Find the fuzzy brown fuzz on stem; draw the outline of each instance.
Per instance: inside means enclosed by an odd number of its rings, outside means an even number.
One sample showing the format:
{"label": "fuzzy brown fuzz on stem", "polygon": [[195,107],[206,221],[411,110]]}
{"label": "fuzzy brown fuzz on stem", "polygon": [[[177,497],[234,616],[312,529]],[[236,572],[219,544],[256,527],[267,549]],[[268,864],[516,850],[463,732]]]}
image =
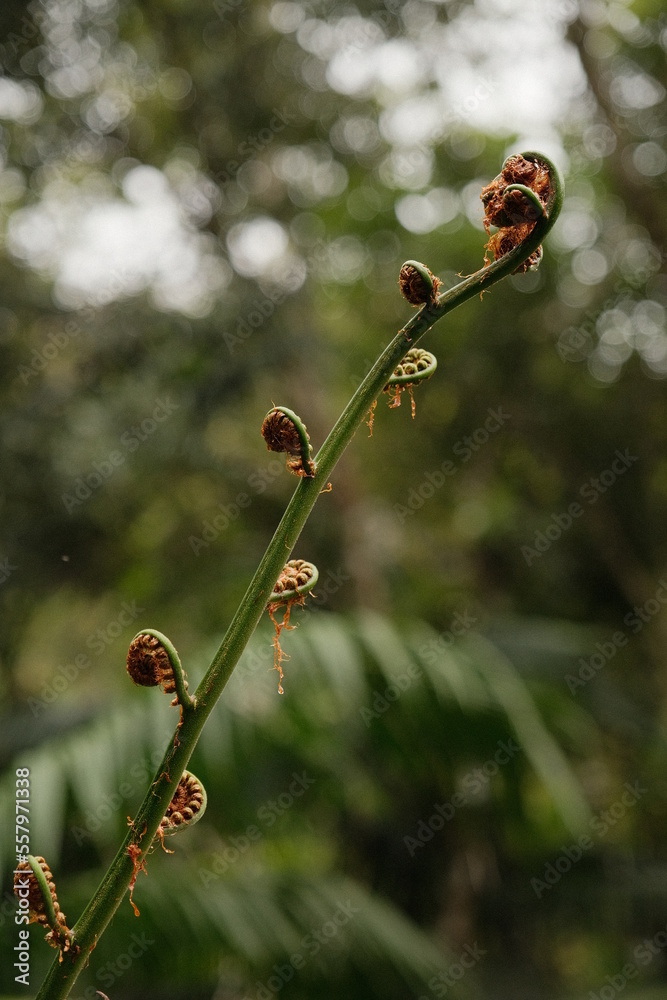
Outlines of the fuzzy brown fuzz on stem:
{"label": "fuzzy brown fuzz on stem", "polygon": [[[523,241],[531,231],[532,225],[524,224],[506,229],[501,229],[490,236],[486,249],[492,252],[495,260],[507,254]],[[516,271],[521,273],[534,269],[538,266],[542,258],[542,248],[540,245]]]}
{"label": "fuzzy brown fuzz on stem", "polygon": [[411,399],[411,415],[413,420],[416,415],[416,405],[414,397],[414,384],[405,384],[407,385],[389,384],[383,391],[390,396],[388,407],[394,409],[401,406],[401,396],[404,391],[408,391]]}
{"label": "fuzzy brown fuzz on stem", "polygon": [[289,471],[297,475],[302,476],[309,475],[304,468],[303,461],[301,455],[297,454],[298,455],[288,455],[286,462],[286,466]]}
{"label": "fuzzy brown fuzz on stem", "polygon": [[[317,582],[318,572],[314,564],[302,559],[288,561],[283,568],[271,594],[267,608],[275,629],[273,640],[274,652],[274,667],[279,673],[279,694],[283,693],[282,681],[284,676],[282,664],[288,658],[282,649],[280,643],[280,635],[283,630],[290,630],[296,627],[289,624],[291,610],[293,605],[304,606],[306,594],[310,592]],[[284,611],[282,623],[277,621],[275,614],[282,607]]]}
{"label": "fuzzy brown fuzz on stem", "polygon": [[413,392],[415,386],[419,385],[421,381],[428,380],[436,370],[437,362],[434,355],[420,348],[411,348],[394,370],[389,382],[382,391],[390,396],[389,408],[395,408],[401,406],[401,393],[407,390],[410,395],[412,416],[414,420],[416,410]]}
{"label": "fuzzy brown fuzz on stem", "polygon": [[[285,693],[282,684],[285,675],[281,664],[290,657],[283,651],[280,642],[280,636],[283,630],[293,630],[297,626],[289,624],[292,606],[296,604],[303,606],[306,598],[295,593],[294,597],[286,602],[274,603],[269,604],[268,609],[275,631],[272,641],[274,652],[274,668],[279,674],[279,683],[278,688],[279,694]],[[275,616],[275,612],[283,608],[283,619],[280,623]]]}
{"label": "fuzzy brown fuzz on stem", "polygon": [[132,843],[128,845],[127,852],[132,861],[133,867],[132,876],[129,885],[129,901],[133,909],[135,917],[139,917],[141,912],[133,900],[133,894],[139,872],[143,871],[146,875],[147,871],[145,865],[145,858],[141,858],[142,850],[139,845]]}

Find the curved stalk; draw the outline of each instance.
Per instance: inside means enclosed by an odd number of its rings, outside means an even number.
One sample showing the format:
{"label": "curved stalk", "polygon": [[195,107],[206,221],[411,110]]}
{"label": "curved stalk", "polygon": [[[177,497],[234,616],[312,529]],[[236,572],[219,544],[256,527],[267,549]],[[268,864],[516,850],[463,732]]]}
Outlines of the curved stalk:
{"label": "curved stalk", "polygon": [[62,924],[59,920],[54,903],[52,892],[56,890],[49,885],[45,873],[39,860],[34,856],[29,854],[25,857],[35,878],[41,895],[41,901],[44,908],[44,917],[53,937],[53,944],[61,949],[70,947],[74,941],[73,935],[64,924],[64,916],[61,912]]}
{"label": "curved stalk", "polygon": [[[295,600],[299,601],[314,589],[319,579],[319,572],[315,565],[305,560],[293,560],[286,563],[272,592],[269,596],[269,605],[292,604]],[[306,577],[305,582],[299,583],[299,577]]]}
{"label": "curved stalk", "polygon": [[[310,477],[314,476],[314,465],[311,457],[312,449],[306,427],[302,420],[293,410],[281,405],[273,407],[267,414],[262,425],[262,434],[269,450],[287,453],[288,457],[287,467],[296,474]],[[288,420],[289,434],[285,433],[284,419]],[[301,464],[297,458],[295,466],[290,459],[294,460],[298,453]]]}
{"label": "curved stalk", "polygon": [[314,475],[301,478],[209,668],[194,694],[194,706],[184,713],[133,824],[95,894],[73,929],[80,951],[76,956],[66,955],[52,965],[37,996],[37,1000],[65,1000],[80,971],[87,964],[91,952],[115,912],[142,863],[168,807],[206,721],[265,610],[276,581],[334,467],[408,348],[414,347],[435,322],[466,301],[478,295],[514,271],[540,246],[560,211],[562,199],[561,181],[553,164],[539,152],[521,154],[544,165],[550,174],[551,190],[544,212],[526,238],[508,253],[425,304],[396,335],[380,355],[342,413],[316,456]]}
{"label": "curved stalk", "polygon": [[[403,358],[392,374],[384,391],[390,386],[407,386],[431,379],[437,368],[437,360],[433,354],[420,348],[411,348]],[[405,370],[412,367],[413,371]]]}

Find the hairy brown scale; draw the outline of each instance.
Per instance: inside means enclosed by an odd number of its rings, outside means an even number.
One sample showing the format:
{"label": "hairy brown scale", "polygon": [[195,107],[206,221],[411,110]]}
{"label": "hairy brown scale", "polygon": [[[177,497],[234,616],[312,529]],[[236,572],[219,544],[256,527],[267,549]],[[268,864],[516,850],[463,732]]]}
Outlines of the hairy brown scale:
{"label": "hairy brown scale", "polygon": [[[176,686],[173,668],[166,650],[158,638],[148,634],[140,634],[134,638],[128,650],[127,663],[127,671],[132,680],[137,684],[143,686],[161,686],[163,691],[168,694],[176,693]],[[184,685],[187,692],[188,686],[187,680],[184,676]]]}
{"label": "hairy brown scale", "polygon": [[160,825],[163,831],[171,827],[179,826],[186,822],[190,822],[197,813],[201,810],[203,802],[203,795],[201,787],[197,779],[191,773],[182,776]]}
{"label": "hairy brown scale", "polygon": [[301,444],[298,432],[292,420],[280,411],[274,411],[267,416],[262,425],[261,432],[269,450],[294,454],[300,454]]}
{"label": "hairy brown scale", "polygon": [[399,273],[399,287],[402,294],[413,306],[421,305],[436,298],[440,283],[437,277],[431,275],[433,284],[430,288],[424,278],[413,265],[404,264]]}
{"label": "hairy brown scale", "polygon": [[309,564],[304,560],[293,560],[283,568],[274,587],[274,592],[278,593],[282,593],[286,591],[296,591],[298,587],[306,585],[310,580],[312,576],[312,571]]}
{"label": "hairy brown scale", "polygon": [[52,947],[61,948],[63,938],[66,942],[63,950],[68,950],[69,946],[68,936],[69,932],[65,915],[58,902],[54,880],[48,864],[42,856],[34,857],[45,876],[51,897],[53,907],[61,934],[57,934],[49,925],[41,888],[31,867],[27,860],[19,862],[15,871],[14,884],[14,891],[18,898],[18,889],[26,877],[28,882],[29,923],[35,922],[45,927],[50,927],[45,939]]}
{"label": "hairy brown scale", "polygon": [[[495,261],[507,254],[526,239],[535,225],[537,213],[535,207],[521,191],[505,191],[510,184],[521,184],[530,188],[537,196],[542,204],[546,206],[551,189],[549,173],[543,165],[526,159],[520,155],[514,155],[507,160],[500,174],[489,184],[482,189],[481,198],[485,209],[484,226],[488,234],[491,226],[498,227],[498,232],[491,235],[485,249],[492,252]],[[521,272],[536,266],[541,258],[541,247],[516,269]]]}
{"label": "hairy brown scale", "polygon": [[[304,468],[303,446],[297,428],[292,419],[278,408],[274,408],[265,418],[262,425],[261,432],[269,450],[287,453],[286,466],[289,471],[300,476],[310,477],[314,475],[314,463],[308,458]],[[304,426],[305,436],[311,452],[309,436]]]}

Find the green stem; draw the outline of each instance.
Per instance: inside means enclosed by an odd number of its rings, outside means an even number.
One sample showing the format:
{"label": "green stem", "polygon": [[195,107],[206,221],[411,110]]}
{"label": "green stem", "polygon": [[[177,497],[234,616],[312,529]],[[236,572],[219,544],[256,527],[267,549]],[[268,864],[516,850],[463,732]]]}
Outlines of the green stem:
{"label": "green stem", "polygon": [[65,955],[62,962],[55,960],[35,1000],[64,1000],[127,891],[131,881],[153,840],[206,721],[263,614],[278,577],[294,546],[309,515],[336,464],[400,360],[436,322],[462,303],[479,294],[514,271],[541,244],[560,211],[562,196],[561,182],[554,165],[540,153],[523,153],[525,158],[541,161],[549,171],[553,191],[543,214],[523,243],[498,260],[479,270],[420,309],[396,335],[377,360],[345,408],[317,455],[314,476],[301,478],[217,652],[194,697],[194,707],[184,714],[130,830],[91,901],[73,929],[80,951],[76,956]]}

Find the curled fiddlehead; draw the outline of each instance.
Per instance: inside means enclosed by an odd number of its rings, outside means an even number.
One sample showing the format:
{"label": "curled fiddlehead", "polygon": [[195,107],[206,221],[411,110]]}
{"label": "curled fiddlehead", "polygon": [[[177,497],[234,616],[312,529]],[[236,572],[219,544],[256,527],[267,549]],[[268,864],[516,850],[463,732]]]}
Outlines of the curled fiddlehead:
{"label": "curled fiddlehead", "polygon": [[185,827],[194,825],[203,815],[206,809],[207,801],[206,792],[202,783],[195,775],[186,770],[184,771],[171,801],[158,829],[158,835],[161,839],[166,835],[174,834]]}
{"label": "curled fiddlehead", "polygon": [[29,916],[28,923],[36,922],[49,929],[45,940],[53,947],[60,949],[61,955],[66,952],[78,950],[74,942],[72,931],[67,927],[66,918],[58,902],[54,880],[48,864],[42,856],[27,855],[26,859],[19,863],[14,874],[14,893],[19,901],[19,910],[27,910]]}
{"label": "curled fiddlehead", "polygon": [[408,260],[402,266],[399,273],[399,287],[402,294],[412,305],[417,306],[436,302],[441,282],[425,265],[415,260]]}
{"label": "curled fiddlehead", "polygon": [[177,652],[170,640],[159,631],[152,629],[143,629],[132,639],[127,656],[127,672],[135,684],[142,686],[160,686],[165,693],[175,694],[172,705],[180,704],[185,711],[194,708],[195,702],[188,692],[188,682]]}
{"label": "curled fiddlehead", "polygon": [[[497,232],[490,236],[486,249],[498,260],[519,246],[530,235],[538,219],[547,218],[560,209],[560,189],[555,180],[557,176],[552,164],[541,154],[527,152],[510,156],[505,162],[499,175],[481,191],[481,197],[485,210],[484,225],[488,234],[490,227],[497,227]],[[523,272],[537,267],[542,257],[542,249],[539,245],[528,258],[519,265],[515,272]]]}
{"label": "curled fiddlehead", "polygon": [[290,604],[295,602],[303,604],[305,597],[316,585],[319,575],[315,565],[305,560],[297,559],[286,563],[274,587],[269,599],[269,604]]}
{"label": "curled fiddlehead", "polygon": [[383,391],[390,396],[389,407],[394,408],[401,405],[401,392],[408,390],[411,398],[412,417],[415,417],[415,402],[413,394],[414,387],[422,382],[431,378],[437,367],[437,360],[433,354],[420,348],[411,348],[395,369]]}
{"label": "curled fiddlehead", "polygon": [[[279,673],[279,693],[284,694],[282,683],[284,675],[282,664],[288,657],[281,648],[280,636],[283,629],[290,630],[297,627],[289,624],[291,610],[294,605],[303,606],[307,595],[312,591],[317,582],[319,575],[315,565],[305,560],[299,559],[287,562],[283,568],[269,598],[267,608],[275,629],[273,640],[274,654],[274,667]],[[281,623],[276,619],[275,613],[280,607],[285,608]]]}
{"label": "curled fiddlehead", "polygon": [[287,469],[299,476],[311,478],[315,475],[315,464],[312,459],[312,448],[306,427],[296,413],[287,407],[281,406],[272,408],[265,416],[261,430],[263,436],[269,450],[287,453]]}

